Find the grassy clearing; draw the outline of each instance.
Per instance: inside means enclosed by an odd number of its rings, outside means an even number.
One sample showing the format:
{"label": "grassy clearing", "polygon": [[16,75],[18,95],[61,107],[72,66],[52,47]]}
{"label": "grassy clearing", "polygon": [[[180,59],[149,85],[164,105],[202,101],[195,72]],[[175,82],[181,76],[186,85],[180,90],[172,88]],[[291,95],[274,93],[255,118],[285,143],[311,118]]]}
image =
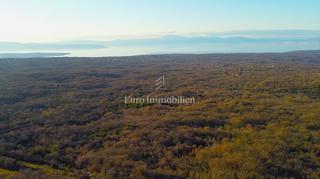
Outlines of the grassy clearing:
{"label": "grassy clearing", "polygon": [[10,170],[0,168],[0,176],[3,176],[14,175],[18,172]]}
{"label": "grassy clearing", "polygon": [[59,170],[58,170],[46,165],[42,165],[25,162],[22,162],[22,165],[27,168],[36,169],[40,170],[47,174],[60,174],[63,172]]}

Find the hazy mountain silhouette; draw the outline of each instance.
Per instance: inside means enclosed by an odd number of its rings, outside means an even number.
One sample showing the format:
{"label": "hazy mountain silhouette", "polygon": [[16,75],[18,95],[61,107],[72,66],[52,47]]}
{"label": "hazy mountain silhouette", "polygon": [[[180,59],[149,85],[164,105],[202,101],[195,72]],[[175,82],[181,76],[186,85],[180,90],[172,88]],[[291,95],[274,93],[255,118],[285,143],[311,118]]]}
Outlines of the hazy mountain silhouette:
{"label": "hazy mountain silhouette", "polygon": [[[62,52],[68,52],[72,50],[86,50],[112,48],[124,47],[128,48],[135,47],[151,47],[160,49],[165,53],[177,49],[173,52],[180,52],[181,46],[185,49],[189,48],[194,49],[200,47],[196,51],[207,51],[205,52],[216,51],[226,52],[233,51],[241,52],[242,50],[246,52],[251,51],[248,49],[255,49],[254,47],[259,46],[259,52],[263,52],[301,50],[311,50],[320,49],[320,31],[302,30],[280,30],[276,31],[243,31],[235,32],[213,33],[192,36],[170,35],[155,38],[125,39],[113,40],[107,41],[81,40],[65,41],[50,43],[28,43],[6,42],[0,42],[0,52],[39,52],[54,51],[58,50]],[[182,51],[181,53],[186,53],[186,51]],[[203,45],[207,48],[204,50]],[[187,51],[188,54],[193,52]]]}

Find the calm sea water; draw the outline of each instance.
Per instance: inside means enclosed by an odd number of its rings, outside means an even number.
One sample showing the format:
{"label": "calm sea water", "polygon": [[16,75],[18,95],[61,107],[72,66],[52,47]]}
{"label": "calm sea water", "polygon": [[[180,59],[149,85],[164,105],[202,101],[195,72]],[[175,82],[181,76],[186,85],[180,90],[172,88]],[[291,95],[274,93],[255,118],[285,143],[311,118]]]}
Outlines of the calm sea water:
{"label": "calm sea water", "polygon": [[[215,43],[207,44],[168,45],[134,46],[114,46],[102,49],[84,50],[74,50],[36,51],[24,51],[23,53],[46,52],[50,53],[54,52],[65,53],[70,53],[69,57],[92,57],[115,56],[130,56],[134,55],[157,54],[170,54],[175,53],[179,54],[184,53],[200,54],[207,53],[250,53],[273,52],[285,52],[299,50],[320,50],[320,42],[302,42],[300,43],[237,43],[233,44],[227,43],[225,44],[221,43],[213,44]],[[9,52],[12,53],[21,53],[23,52]],[[1,53],[9,53],[7,52],[0,52]]]}
{"label": "calm sea water", "polygon": [[206,44],[184,45],[171,45],[149,46],[119,46],[111,47],[103,49],[85,50],[62,51],[70,53],[69,57],[70,56],[94,57],[111,56],[128,56],[135,55],[156,54],[189,53],[197,54],[210,53],[251,53],[274,52],[283,52],[299,50],[320,50],[320,43],[264,43],[255,44],[251,43],[246,44],[244,43],[238,44]]}

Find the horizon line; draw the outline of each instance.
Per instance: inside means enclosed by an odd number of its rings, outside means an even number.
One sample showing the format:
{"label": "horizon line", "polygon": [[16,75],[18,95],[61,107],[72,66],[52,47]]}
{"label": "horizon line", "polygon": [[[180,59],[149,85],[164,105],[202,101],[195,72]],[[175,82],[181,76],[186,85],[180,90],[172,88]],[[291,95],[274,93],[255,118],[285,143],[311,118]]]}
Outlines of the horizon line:
{"label": "horizon line", "polygon": [[273,33],[280,32],[319,32],[320,34],[320,29],[255,29],[257,30],[252,29],[249,29],[245,30],[233,30],[219,31],[197,32],[179,33],[174,31],[170,32],[162,32],[146,34],[120,34],[109,36],[98,35],[93,35],[90,37],[80,37],[68,38],[53,40],[0,40],[1,43],[22,43],[20,44],[27,43],[56,43],[70,41],[96,41],[107,42],[116,40],[120,40],[143,39],[155,39],[164,37],[169,36],[193,37],[206,36],[210,36],[217,35],[215,36],[230,35],[237,35],[234,33],[262,33],[275,32]]}

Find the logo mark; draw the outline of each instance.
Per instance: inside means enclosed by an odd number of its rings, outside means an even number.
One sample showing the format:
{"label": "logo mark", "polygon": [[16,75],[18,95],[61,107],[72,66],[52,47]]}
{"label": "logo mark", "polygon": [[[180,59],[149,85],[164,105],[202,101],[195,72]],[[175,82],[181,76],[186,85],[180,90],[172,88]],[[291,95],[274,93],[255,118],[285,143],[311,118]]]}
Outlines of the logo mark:
{"label": "logo mark", "polygon": [[155,90],[158,90],[164,87],[165,83],[165,76],[161,76],[163,77],[159,77],[159,78],[155,80]]}

